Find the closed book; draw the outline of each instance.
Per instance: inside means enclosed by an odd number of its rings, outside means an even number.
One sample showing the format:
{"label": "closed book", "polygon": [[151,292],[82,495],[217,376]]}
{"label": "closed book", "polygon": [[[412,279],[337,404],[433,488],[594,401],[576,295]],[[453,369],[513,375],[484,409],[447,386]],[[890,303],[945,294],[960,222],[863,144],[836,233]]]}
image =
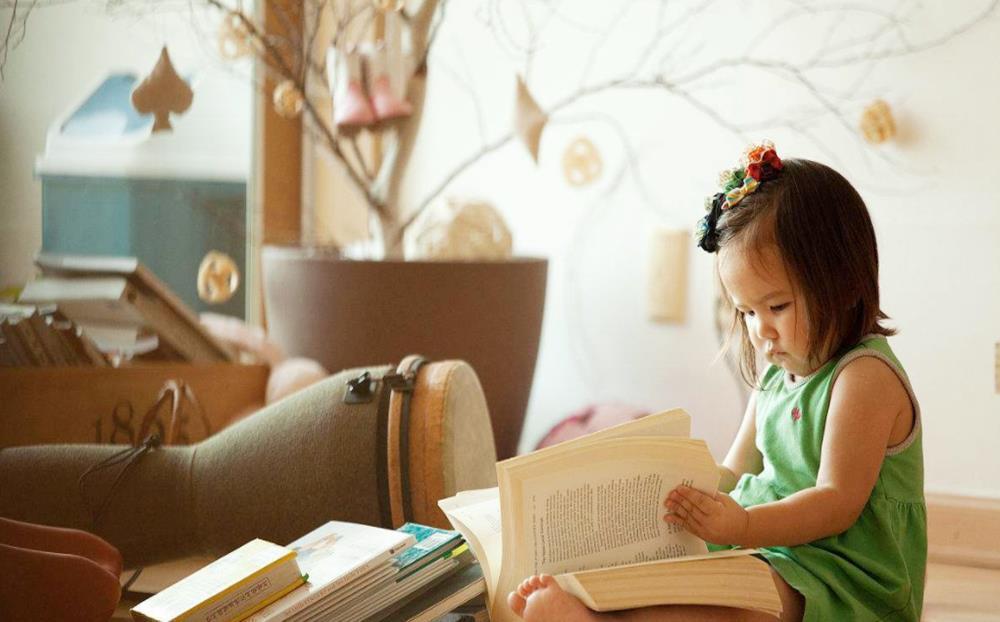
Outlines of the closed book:
{"label": "closed book", "polygon": [[123,277],[112,276],[110,277],[64,278],[49,277],[36,279],[27,283],[19,296],[19,302],[31,304],[56,303],[60,311],[76,323],[87,322],[104,324],[141,326],[145,321],[133,304],[138,294]]}
{"label": "closed book", "polygon": [[164,622],[180,621],[189,622],[226,622],[243,619],[250,614],[292,591],[304,581],[296,559],[296,551],[259,539],[255,539],[167,588],[131,609],[132,618],[137,621]]}
{"label": "closed book", "polygon": [[58,364],[58,358],[50,353],[43,341],[44,336],[31,323],[41,321],[44,328],[44,319],[40,316],[36,307],[32,305],[0,304],[0,315],[6,319],[15,332],[19,333],[19,339],[32,358],[33,364],[42,366]]}
{"label": "closed book", "polygon": [[[407,601],[414,595],[419,593],[474,562],[473,556],[464,543],[455,549],[446,553],[405,577],[389,579],[350,602],[336,608],[313,612],[307,617],[301,618],[301,622],[321,622],[325,620],[360,620],[379,619],[382,611],[389,610]],[[300,622],[300,618],[296,618],[294,622]]]}
{"label": "closed book", "polygon": [[27,318],[28,323],[41,343],[53,365],[64,366],[71,364],[69,353],[64,349],[62,342],[57,333],[50,323],[51,312],[44,312],[40,310]]}
{"label": "closed book", "polygon": [[473,559],[459,533],[413,523],[406,523],[397,530],[416,537],[416,544],[400,554],[391,562],[396,573],[379,581],[349,598],[333,602],[322,602],[293,617],[292,622],[309,622],[321,620],[362,620],[382,610],[390,609],[404,602],[415,593],[470,563]]}
{"label": "closed book", "polygon": [[477,563],[472,563],[444,579],[435,585],[404,604],[394,611],[389,610],[381,612],[376,616],[384,622],[431,622],[486,593],[481,566]]}
{"label": "closed book", "polygon": [[291,543],[289,547],[297,552],[301,567],[308,576],[307,583],[254,614],[247,622],[262,622],[285,619],[327,600],[333,601],[343,592],[350,591],[354,583],[362,580],[374,571],[384,567],[388,575],[396,574],[391,564],[392,558],[415,544],[416,540],[412,534],[371,526],[346,522],[330,521]]}
{"label": "closed book", "polygon": [[0,318],[0,337],[3,338],[5,351],[10,354],[5,356],[5,360],[13,360],[13,366],[21,367],[34,365],[34,359],[27,346],[23,341],[15,325],[17,320],[12,323],[11,318]]}
{"label": "closed book", "polygon": [[235,352],[218,340],[203,327],[192,310],[184,304],[176,294],[151,271],[134,257],[122,256],[94,256],[41,253],[34,260],[46,277],[77,280],[95,278],[124,278],[134,291],[133,302],[145,325],[158,334],[160,342],[182,355],[190,362],[235,362],[237,358]]}

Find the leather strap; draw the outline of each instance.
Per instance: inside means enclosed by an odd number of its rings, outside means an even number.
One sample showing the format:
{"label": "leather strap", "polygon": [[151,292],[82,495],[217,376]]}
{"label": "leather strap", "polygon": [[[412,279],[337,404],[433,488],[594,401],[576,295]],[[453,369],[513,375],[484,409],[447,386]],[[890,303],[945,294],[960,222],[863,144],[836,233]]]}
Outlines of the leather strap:
{"label": "leather strap", "polygon": [[[376,414],[376,450],[378,454],[375,461],[377,483],[378,481],[379,506],[381,527],[393,529],[393,519],[391,509],[389,471],[389,445],[388,441],[390,401],[391,392],[386,381],[378,381],[378,404]],[[383,380],[390,375],[386,374]]]}
{"label": "leather strap", "polygon": [[413,519],[414,515],[411,492],[410,469],[410,422],[412,397],[421,367],[427,363],[426,359],[418,355],[410,355],[403,359],[397,367],[396,373],[385,378],[391,393],[386,424],[386,463],[388,475],[388,494],[392,525],[397,527]]}

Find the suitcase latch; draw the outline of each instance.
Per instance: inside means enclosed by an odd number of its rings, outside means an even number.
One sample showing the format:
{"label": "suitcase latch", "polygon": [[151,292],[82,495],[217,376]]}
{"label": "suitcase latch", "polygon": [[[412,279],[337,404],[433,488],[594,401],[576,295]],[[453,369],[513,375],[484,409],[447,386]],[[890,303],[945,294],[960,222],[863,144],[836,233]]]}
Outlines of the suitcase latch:
{"label": "suitcase latch", "polygon": [[372,378],[370,373],[366,371],[358,376],[347,381],[347,389],[344,396],[344,402],[350,404],[368,403],[372,401],[375,395],[374,386],[376,382]]}

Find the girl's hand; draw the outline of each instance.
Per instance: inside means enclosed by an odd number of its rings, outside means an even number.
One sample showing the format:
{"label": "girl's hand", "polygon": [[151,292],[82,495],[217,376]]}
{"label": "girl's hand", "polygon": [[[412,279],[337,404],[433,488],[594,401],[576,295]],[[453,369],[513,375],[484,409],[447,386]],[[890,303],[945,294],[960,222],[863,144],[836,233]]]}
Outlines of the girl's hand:
{"label": "girl's hand", "polygon": [[666,522],[679,525],[704,540],[715,544],[740,545],[745,542],[749,523],[749,513],[725,493],[717,493],[714,497],[690,487],[682,485],[671,491],[664,503],[669,513],[663,517]]}

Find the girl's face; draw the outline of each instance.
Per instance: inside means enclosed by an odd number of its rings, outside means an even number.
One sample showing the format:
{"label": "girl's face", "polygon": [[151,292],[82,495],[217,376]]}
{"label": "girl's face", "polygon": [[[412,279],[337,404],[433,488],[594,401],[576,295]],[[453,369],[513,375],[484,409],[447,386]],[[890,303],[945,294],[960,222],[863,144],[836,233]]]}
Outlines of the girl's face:
{"label": "girl's face", "polygon": [[719,254],[719,270],[722,282],[734,306],[741,314],[753,346],[769,363],[779,366],[795,376],[806,376],[820,366],[808,356],[809,336],[805,305],[789,278],[776,247],[772,245],[755,254],[738,247],[724,247]]}

